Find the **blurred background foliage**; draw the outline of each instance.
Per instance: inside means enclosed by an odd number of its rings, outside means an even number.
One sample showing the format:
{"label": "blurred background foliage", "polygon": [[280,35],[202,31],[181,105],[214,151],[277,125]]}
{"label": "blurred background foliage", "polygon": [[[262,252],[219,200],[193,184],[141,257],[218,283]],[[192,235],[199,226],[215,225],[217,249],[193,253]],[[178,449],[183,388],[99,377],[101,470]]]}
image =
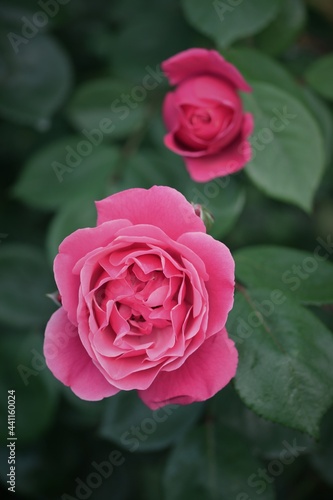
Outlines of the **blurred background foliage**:
{"label": "blurred background foliage", "polygon": [[[17,404],[16,431],[17,439],[16,496],[20,499],[92,498],[96,500],[151,500],[254,499],[327,500],[333,497],[333,443],[332,410],[328,411],[321,423],[319,440],[285,426],[262,419],[244,405],[232,384],[208,402],[153,414],[131,392],[92,404],[78,399],[49,374],[42,355],[43,332],[47,320],[56,307],[45,295],[55,291],[51,264],[62,239],[76,228],[95,225],[94,201],[125,188],[165,184],[181,190],[190,201],[206,204],[216,219],[211,233],[235,251],[251,245],[279,245],[313,252],[318,237],[326,238],[333,233],[332,114],[333,88],[333,4],[328,0],[255,0],[206,2],[195,0],[2,0],[0,7],[0,156],[1,166],[0,261],[1,483],[1,498],[7,498],[8,449],[6,445],[7,390],[15,389]],[[296,110],[298,119],[268,143],[258,141],[254,161],[243,171],[222,183],[195,184],[189,177],[181,159],[164,148],[161,105],[168,87],[159,70],[159,62],[188,47],[216,48],[242,71],[255,90],[244,99],[244,106],[256,115],[256,137],[266,126],[274,108]],[[316,302],[324,307],[315,308],[316,296],[298,298],[312,307],[305,320],[315,329],[333,329],[332,305],[331,268],[321,270],[324,298]],[[303,450],[280,469],[272,467],[287,445],[296,442]],[[236,262],[243,282],[251,287],[255,280],[243,261],[250,256],[239,253]],[[109,461],[113,449],[119,451],[112,468],[94,478],[99,463]],[[257,475],[259,470],[272,471],[259,485]],[[310,280],[308,295],[318,285]],[[288,269],[290,258],[286,258],[281,269]],[[259,280],[258,288],[268,286]],[[239,302],[235,314],[242,310]]]}

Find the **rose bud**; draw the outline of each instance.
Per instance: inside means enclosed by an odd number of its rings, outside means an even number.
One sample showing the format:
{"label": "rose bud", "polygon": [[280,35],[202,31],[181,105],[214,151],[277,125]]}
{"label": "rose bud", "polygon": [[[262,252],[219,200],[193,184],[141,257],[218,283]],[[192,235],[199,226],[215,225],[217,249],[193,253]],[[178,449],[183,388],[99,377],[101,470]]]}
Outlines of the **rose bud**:
{"label": "rose bud", "polygon": [[164,139],[165,144],[169,149],[182,156],[192,179],[198,182],[205,182],[217,177],[228,175],[242,169],[251,158],[251,147],[248,138],[253,129],[253,119],[251,113],[244,113],[239,91],[250,92],[251,88],[236,68],[222,57],[217,51],[195,48],[180,53],[163,62],[161,66],[171,85],[175,85],[176,89],[167,94],[164,101],[163,110],[164,121],[168,132]]}

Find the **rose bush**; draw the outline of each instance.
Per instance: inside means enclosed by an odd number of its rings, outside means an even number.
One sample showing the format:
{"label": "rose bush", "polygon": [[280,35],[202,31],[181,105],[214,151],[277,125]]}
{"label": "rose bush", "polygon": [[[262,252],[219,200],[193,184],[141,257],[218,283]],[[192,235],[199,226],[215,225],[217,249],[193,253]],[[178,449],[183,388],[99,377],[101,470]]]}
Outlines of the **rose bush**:
{"label": "rose bush", "polygon": [[170,83],[177,86],[175,90],[166,95],[163,108],[163,116],[168,133],[165,137],[165,145],[170,149],[183,157],[187,168],[191,176],[195,181],[204,182],[220,176],[224,176],[235,172],[244,167],[251,157],[251,146],[247,139],[253,130],[253,122],[252,115],[243,111],[242,103],[237,91],[250,92],[251,88],[236,68],[225,60],[216,50],[196,49],[187,50],[172,57],[162,63],[162,68]]}
{"label": "rose bush", "polygon": [[120,390],[137,389],[142,400],[153,409],[169,403],[185,404],[209,398],[226,385],[235,374],[238,359],[237,352],[225,329],[226,320],[233,303],[234,281],[234,261],[227,247],[206,234],[204,224],[184,197],[174,189],[156,186],[148,190],[132,189],[115,194],[97,203],[98,218],[97,227],[80,229],[67,237],[60,246],[54,265],[54,271],[62,305],[52,316],[46,327],[44,349],[47,365],[56,377],[83,399],[96,400],[113,395]]}

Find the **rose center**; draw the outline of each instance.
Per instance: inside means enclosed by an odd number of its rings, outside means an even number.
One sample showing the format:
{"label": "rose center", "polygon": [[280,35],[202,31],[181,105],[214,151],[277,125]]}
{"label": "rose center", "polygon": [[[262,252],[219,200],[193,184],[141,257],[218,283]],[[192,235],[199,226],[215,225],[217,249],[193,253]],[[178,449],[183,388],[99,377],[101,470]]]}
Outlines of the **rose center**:
{"label": "rose center", "polygon": [[163,271],[157,270],[146,272],[143,271],[138,264],[132,264],[127,269],[119,278],[107,281],[95,292],[95,300],[101,310],[105,312],[109,311],[110,323],[111,328],[116,332],[120,329],[128,335],[141,336],[145,336],[150,334],[154,328],[163,329],[171,326],[171,311],[178,301],[178,294],[182,279],[179,277],[166,277]]}
{"label": "rose center", "polygon": [[234,119],[234,110],[228,106],[220,103],[215,103],[207,102],[207,107],[202,107],[186,104],[181,106],[183,114],[180,126],[176,134],[176,138],[180,144],[185,146],[194,150],[201,149],[205,143],[216,140],[216,138],[226,135]]}
{"label": "rose center", "polygon": [[207,124],[211,122],[211,117],[207,111],[205,110],[199,110],[195,112],[194,112],[192,116],[190,117],[190,121],[191,125],[196,126],[202,124]]}
{"label": "rose center", "polygon": [[[184,257],[179,258],[175,251],[162,249],[155,250],[154,246],[142,248],[138,242],[130,248],[131,253],[129,257],[127,247],[106,255],[93,272],[89,285],[91,291],[85,296],[89,314],[89,326],[93,332],[92,339],[97,351],[107,357],[115,355],[131,364],[135,357],[146,356],[150,359],[159,359],[163,353],[171,349],[175,357],[191,342],[192,334],[200,327],[205,307],[202,297],[203,289],[192,263]],[[190,331],[189,342],[182,341],[185,328]]]}

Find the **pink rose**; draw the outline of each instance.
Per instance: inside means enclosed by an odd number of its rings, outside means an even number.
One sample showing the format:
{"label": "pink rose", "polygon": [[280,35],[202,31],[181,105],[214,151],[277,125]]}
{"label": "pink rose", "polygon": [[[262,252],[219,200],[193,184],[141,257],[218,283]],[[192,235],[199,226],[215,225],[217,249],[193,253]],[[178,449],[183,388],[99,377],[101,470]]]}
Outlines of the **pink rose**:
{"label": "pink rose", "polygon": [[252,115],[244,112],[238,90],[248,92],[252,90],[237,69],[229,63],[215,50],[195,49],[189,49],[170,58],[162,63],[162,68],[172,85],[177,85],[176,89],[166,95],[163,108],[163,115],[168,133],[165,137],[165,145],[170,149],[183,157],[187,168],[191,176],[195,181],[204,182],[220,176],[224,176],[235,172],[244,167],[251,157],[251,146],[247,140],[253,129],[253,122]]}
{"label": "pink rose", "polygon": [[206,234],[204,224],[184,197],[173,188],[156,186],[150,189],[132,189],[115,194],[97,203],[98,219],[97,227],[77,230],[61,243],[54,265],[54,272],[63,305],[53,314],[46,327],[44,349],[47,365],[56,377],[83,399],[98,400],[115,394],[119,391],[137,389],[142,400],[152,409],[171,403],[187,404],[196,401],[206,400],[226,385],[235,374],[238,356],[233,341],[229,339],[225,326],[228,314],[233,304],[234,280],[234,262],[227,247]]}

